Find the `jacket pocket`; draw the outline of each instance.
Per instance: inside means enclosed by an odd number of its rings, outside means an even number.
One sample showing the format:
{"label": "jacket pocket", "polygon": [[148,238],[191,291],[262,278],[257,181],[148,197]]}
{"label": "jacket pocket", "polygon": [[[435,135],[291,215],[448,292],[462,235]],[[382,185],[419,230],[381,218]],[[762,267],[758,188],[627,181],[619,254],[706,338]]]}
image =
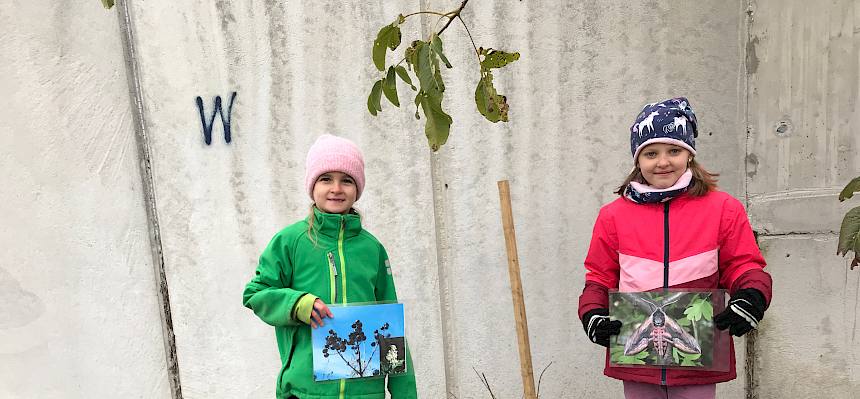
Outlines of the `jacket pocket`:
{"label": "jacket pocket", "polygon": [[295,335],[298,328],[290,326],[290,327],[279,328],[278,334],[281,335],[279,344],[281,354],[282,366],[278,375],[276,391],[279,397],[287,392],[286,385],[284,378],[287,371],[291,366],[295,349]]}

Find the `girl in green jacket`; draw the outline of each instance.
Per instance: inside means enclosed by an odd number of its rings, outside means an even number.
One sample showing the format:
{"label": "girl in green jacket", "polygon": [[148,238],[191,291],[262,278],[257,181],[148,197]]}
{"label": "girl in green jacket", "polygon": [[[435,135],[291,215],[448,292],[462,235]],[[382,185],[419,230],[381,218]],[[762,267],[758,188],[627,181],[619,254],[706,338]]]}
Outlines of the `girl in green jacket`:
{"label": "girl in green jacket", "polygon": [[282,365],[277,381],[276,394],[278,399],[384,399],[386,381],[392,399],[417,399],[414,373],[407,349],[407,373],[383,378],[341,380],[337,382],[315,382],[313,376],[311,329],[323,326],[332,315],[327,305],[366,302],[396,302],[397,298],[386,251],[379,241],[361,226],[361,218],[352,207],[363,191],[365,181],[363,156],[352,141],[330,135],[322,135],[309,149],[306,164],[306,188],[313,202],[309,217],[287,227],[276,234],[261,255],[254,278],[246,285],[242,302],[267,324],[274,326]]}

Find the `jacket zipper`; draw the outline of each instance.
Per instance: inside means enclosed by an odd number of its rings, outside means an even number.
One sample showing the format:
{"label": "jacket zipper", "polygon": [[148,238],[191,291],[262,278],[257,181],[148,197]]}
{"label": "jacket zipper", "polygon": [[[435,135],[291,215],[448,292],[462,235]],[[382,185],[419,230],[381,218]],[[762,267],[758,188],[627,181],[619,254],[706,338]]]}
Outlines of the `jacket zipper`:
{"label": "jacket zipper", "polygon": [[341,293],[342,303],[347,304],[346,280],[345,271],[344,242],[345,219],[341,218],[341,224],[339,233],[338,244],[338,251],[340,260],[342,289]]}
{"label": "jacket zipper", "polygon": [[335,303],[337,295],[337,286],[336,281],[338,273],[337,268],[335,264],[334,256],[333,252],[328,252],[327,255],[328,262],[330,269],[330,277],[331,275],[330,283],[330,287],[331,297],[329,303]]}
{"label": "jacket zipper", "polygon": [[[341,220],[338,238],[338,251],[340,260],[341,272],[341,278],[342,288],[341,293],[342,303],[346,305],[347,301],[345,267],[345,259],[343,249],[343,245],[345,226],[345,219],[342,215]],[[340,380],[339,399],[345,399],[345,379]]]}
{"label": "jacket zipper", "polygon": [[[663,286],[665,292],[669,287],[669,255],[670,257],[669,248],[669,207],[670,201],[664,202],[664,261]],[[661,371],[661,385],[667,385],[667,370],[664,366]]]}

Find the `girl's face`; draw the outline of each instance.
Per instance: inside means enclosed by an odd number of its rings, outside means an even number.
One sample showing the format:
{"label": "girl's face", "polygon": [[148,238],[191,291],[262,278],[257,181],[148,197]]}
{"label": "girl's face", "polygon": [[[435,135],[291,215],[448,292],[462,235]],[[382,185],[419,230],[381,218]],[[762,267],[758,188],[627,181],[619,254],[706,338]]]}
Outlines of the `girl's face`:
{"label": "girl's face", "polygon": [[648,184],[657,189],[664,189],[673,186],[687,169],[688,162],[691,158],[690,152],[682,147],[670,144],[662,143],[654,143],[643,148],[638,157],[637,162],[644,178]]}
{"label": "girl's face", "polygon": [[315,205],[322,211],[326,213],[339,214],[347,214],[356,200],[357,192],[357,187],[353,178],[346,174],[341,172],[328,172],[321,175],[315,183],[313,190],[313,197]]}

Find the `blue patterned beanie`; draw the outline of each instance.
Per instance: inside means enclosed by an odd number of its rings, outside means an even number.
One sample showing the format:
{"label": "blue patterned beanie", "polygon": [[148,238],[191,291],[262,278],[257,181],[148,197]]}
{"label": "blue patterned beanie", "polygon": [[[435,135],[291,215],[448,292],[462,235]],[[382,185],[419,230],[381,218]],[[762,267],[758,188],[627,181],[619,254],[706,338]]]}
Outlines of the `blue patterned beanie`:
{"label": "blue patterned beanie", "polygon": [[639,114],[630,129],[631,135],[631,150],[635,164],[640,151],[646,146],[653,143],[664,143],[677,145],[686,149],[695,155],[695,138],[697,134],[697,119],[686,97],[678,97],[660,102],[647,104]]}

